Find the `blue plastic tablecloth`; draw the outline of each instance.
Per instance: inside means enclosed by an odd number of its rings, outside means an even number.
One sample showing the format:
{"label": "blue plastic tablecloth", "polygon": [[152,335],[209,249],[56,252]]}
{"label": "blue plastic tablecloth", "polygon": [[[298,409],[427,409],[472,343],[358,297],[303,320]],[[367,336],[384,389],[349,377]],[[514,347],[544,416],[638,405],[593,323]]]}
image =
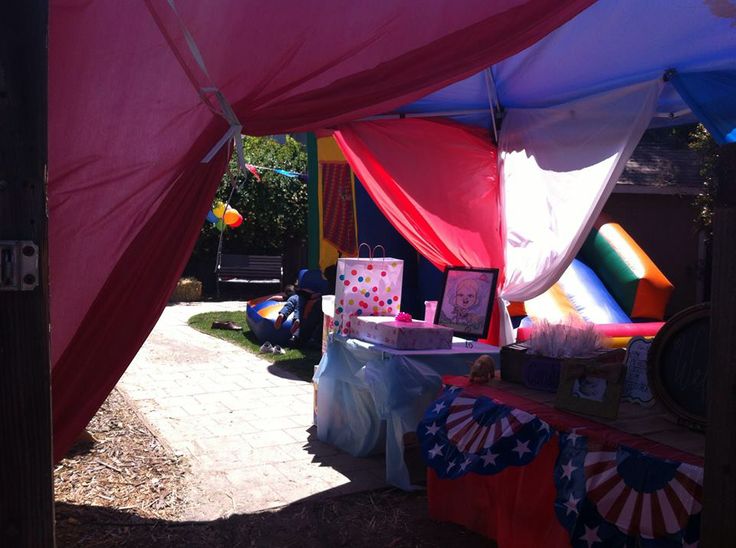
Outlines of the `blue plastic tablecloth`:
{"label": "blue plastic tablecloth", "polygon": [[498,365],[499,351],[497,347],[474,342],[470,348],[463,342],[454,342],[451,350],[402,351],[354,339],[333,336],[314,376],[318,384],[317,418],[318,438],[355,456],[365,456],[386,451],[386,478],[389,483],[406,490],[412,489],[403,454],[403,435],[415,431],[426,409],[436,397],[441,388],[443,375],[466,375],[474,359],[482,354],[490,354]]}

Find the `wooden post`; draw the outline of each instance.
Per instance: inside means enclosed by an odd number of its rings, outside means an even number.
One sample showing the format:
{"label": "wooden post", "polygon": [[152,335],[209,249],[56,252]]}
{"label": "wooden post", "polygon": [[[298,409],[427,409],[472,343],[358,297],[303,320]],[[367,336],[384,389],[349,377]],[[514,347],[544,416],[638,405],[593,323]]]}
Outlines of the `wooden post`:
{"label": "wooden post", "polygon": [[320,256],[320,227],[319,204],[319,165],[318,158],[317,139],[314,133],[307,133],[307,140],[308,168],[308,181],[307,185],[308,193],[308,264],[309,268],[314,269],[320,268],[319,262]]}
{"label": "wooden post", "polygon": [[736,145],[728,145],[720,148],[720,166],[719,185],[714,222],[711,309],[710,362],[708,367],[707,390],[708,399],[703,520],[701,530],[702,547],[732,546],[736,540]]}
{"label": "wooden post", "polygon": [[12,2],[0,2],[0,151],[0,240],[30,240],[38,246],[40,254],[37,288],[30,290],[0,290],[0,546],[53,546],[54,542],[48,303],[46,183],[47,139],[47,39],[48,3],[44,0],[25,0]]}

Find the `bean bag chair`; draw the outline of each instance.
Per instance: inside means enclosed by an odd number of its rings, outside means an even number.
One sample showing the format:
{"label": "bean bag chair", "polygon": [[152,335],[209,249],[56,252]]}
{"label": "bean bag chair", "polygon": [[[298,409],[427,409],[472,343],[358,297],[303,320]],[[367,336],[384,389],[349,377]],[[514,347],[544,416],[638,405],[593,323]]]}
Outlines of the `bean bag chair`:
{"label": "bean bag chair", "polygon": [[[281,301],[268,299],[264,300],[255,299],[248,303],[246,311],[246,320],[250,329],[261,343],[268,341],[272,344],[283,346],[288,345],[291,336],[292,317],[287,318],[283,323],[280,329],[276,329],[274,323],[284,303]],[[323,294],[327,291],[328,283],[323,277],[321,271],[316,269],[302,269],[298,276],[298,287],[309,290],[316,293]],[[319,306],[313,312],[319,313]]]}

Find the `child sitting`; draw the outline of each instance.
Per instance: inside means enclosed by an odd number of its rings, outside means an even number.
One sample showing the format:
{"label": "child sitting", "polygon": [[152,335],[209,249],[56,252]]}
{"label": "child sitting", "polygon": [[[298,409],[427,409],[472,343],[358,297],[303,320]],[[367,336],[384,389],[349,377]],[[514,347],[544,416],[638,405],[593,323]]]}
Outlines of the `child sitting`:
{"label": "child sitting", "polygon": [[[300,297],[294,285],[289,284],[285,286],[283,294],[286,298],[285,302],[278,315],[274,323],[274,326],[277,330],[282,328],[283,323],[289,316],[293,314],[292,324],[290,331],[293,336],[296,333],[300,325],[300,313],[304,306],[300,306]],[[283,296],[281,299],[277,299],[273,298],[273,300],[283,300]]]}

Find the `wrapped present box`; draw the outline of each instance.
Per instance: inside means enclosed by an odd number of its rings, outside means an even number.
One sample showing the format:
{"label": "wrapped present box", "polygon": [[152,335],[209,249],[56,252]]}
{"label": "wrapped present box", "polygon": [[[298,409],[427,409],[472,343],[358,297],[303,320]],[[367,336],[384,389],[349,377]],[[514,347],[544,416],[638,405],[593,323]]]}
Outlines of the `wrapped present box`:
{"label": "wrapped present box", "polygon": [[416,320],[409,322],[398,322],[391,316],[373,316],[371,317],[351,317],[351,333],[354,338],[401,350],[415,350],[448,349],[452,348],[453,329]]}

